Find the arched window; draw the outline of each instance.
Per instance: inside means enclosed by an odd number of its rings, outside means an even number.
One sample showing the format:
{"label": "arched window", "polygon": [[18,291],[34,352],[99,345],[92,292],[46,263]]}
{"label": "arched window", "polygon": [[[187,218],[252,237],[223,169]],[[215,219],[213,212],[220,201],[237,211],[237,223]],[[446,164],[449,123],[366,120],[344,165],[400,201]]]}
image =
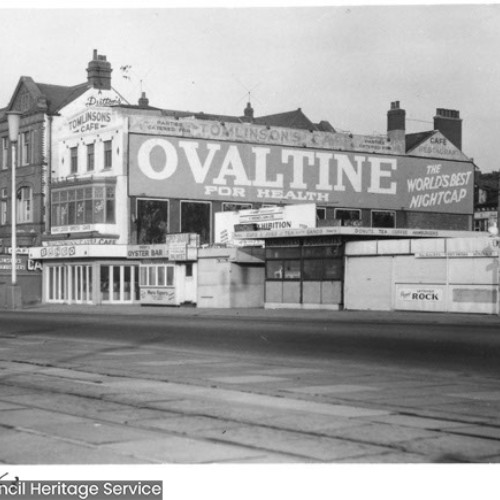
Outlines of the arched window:
{"label": "arched window", "polygon": [[33,198],[32,187],[21,187],[17,192],[17,223],[28,223],[33,221],[33,214],[32,210],[33,202],[32,198]]}

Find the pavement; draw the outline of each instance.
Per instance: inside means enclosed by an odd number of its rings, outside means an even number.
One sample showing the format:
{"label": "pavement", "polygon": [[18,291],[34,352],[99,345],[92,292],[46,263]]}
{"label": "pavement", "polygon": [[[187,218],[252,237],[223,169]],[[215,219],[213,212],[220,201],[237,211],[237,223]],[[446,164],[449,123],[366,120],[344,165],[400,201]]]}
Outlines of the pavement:
{"label": "pavement", "polygon": [[[125,340],[93,339],[65,336],[63,341],[43,331],[17,335],[3,332],[0,327],[0,414],[0,464],[83,464],[330,463],[500,463],[500,395],[497,378],[479,373],[454,371],[437,366],[431,370],[410,366],[395,366],[369,363],[353,358],[309,359],[259,356],[250,353],[182,348],[166,344],[130,343]],[[500,324],[498,316],[364,311],[334,311],[239,309],[211,309],[126,306],[43,305],[24,309],[22,314],[143,315],[256,319],[307,321],[386,322],[458,325],[465,323],[495,330]]]}
{"label": "pavement", "polygon": [[23,312],[29,313],[31,312],[53,314],[125,315],[136,315],[188,317],[257,318],[263,319],[308,320],[343,322],[360,322],[414,324],[419,323],[427,324],[470,325],[500,326],[500,315],[495,315],[460,313],[414,312],[390,311],[358,311],[346,310],[340,311],[305,309],[234,308],[223,309],[188,307],[143,306],[135,304],[105,305],[53,304],[40,304],[23,308]]}

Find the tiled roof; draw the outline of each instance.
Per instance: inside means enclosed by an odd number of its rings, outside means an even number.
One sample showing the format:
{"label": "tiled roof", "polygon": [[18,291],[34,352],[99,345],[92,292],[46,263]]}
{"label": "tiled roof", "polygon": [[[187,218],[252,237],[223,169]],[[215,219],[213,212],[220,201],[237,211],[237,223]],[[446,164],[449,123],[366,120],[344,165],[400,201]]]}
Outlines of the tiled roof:
{"label": "tiled roof", "polygon": [[436,131],[424,131],[426,132],[421,132],[409,134],[406,134],[405,138],[406,140],[406,153],[413,149],[426,140],[432,136]]}
{"label": "tiled roof", "polygon": [[64,86],[39,83],[35,83],[41,93],[47,99],[48,114],[53,114],[58,112],[63,107],[81,95],[91,87],[86,83],[85,83],[74,86]]}

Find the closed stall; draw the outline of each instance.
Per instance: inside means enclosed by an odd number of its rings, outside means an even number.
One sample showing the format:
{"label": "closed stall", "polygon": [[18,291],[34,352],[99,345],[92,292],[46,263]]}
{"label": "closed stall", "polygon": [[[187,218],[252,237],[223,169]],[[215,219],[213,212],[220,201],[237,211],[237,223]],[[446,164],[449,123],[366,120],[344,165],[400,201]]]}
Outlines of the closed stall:
{"label": "closed stall", "polygon": [[391,310],[392,306],[392,274],[393,256],[346,256],[344,308],[348,309],[361,310]]}

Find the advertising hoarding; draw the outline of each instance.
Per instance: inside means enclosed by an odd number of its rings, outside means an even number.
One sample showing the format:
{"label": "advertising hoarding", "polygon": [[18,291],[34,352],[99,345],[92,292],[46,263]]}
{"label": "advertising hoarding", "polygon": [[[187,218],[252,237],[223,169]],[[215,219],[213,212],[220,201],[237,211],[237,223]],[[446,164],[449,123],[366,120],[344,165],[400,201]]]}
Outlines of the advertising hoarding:
{"label": "advertising hoarding", "polygon": [[236,143],[211,140],[200,140],[130,134],[130,149],[129,195],[134,196],[151,196],[163,198],[182,198],[202,200],[223,200],[270,203],[312,203],[342,207],[405,210],[465,214],[473,214],[473,163],[410,157],[330,151],[317,149]]}

